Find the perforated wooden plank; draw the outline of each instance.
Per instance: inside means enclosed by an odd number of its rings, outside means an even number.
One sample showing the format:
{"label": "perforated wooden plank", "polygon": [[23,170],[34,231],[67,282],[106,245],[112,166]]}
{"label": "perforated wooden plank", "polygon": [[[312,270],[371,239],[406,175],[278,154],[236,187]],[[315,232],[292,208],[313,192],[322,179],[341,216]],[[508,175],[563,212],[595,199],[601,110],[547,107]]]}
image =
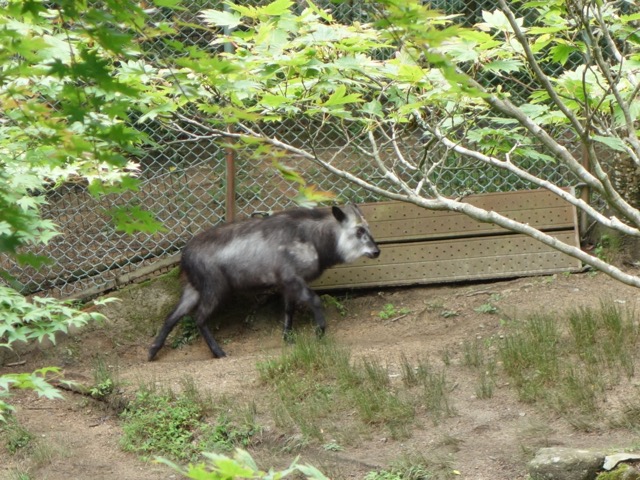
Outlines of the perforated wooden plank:
{"label": "perforated wooden plank", "polygon": [[[462,237],[503,233],[507,231],[495,225],[478,222],[463,214],[447,211],[434,211],[406,203],[393,201],[365,204],[360,206],[371,227],[374,236],[379,243],[403,241]],[[545,190],[529,190],[531,191],[505,192],[470,196],[464,201],[487,210],[496,211],[512,219],[531,225],[544,231],[553,230],[574,229],[576,221],[575,209],[558,197]]]}
{"label": "perforated wooden plank", "polygon": [[[383,245],[381,256],[376,260],[362,259],[353,264],[340,266],[329,269],[313,286],[319,289],[329,289],[399,285],[423,284],[549,274],[567,271],[577,271],[581,269],[581,263],[575,259],[552,249],[526,236],[514,234],[499,236]],[[566,243],[576,244],[576,232],[555,232],[553,236]]]}

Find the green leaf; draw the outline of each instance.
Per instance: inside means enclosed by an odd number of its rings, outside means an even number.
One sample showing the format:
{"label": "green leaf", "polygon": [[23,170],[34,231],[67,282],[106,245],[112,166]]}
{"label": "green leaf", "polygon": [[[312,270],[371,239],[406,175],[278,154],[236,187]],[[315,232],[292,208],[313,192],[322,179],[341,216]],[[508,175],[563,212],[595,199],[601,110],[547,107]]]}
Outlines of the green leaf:
{"label": "green leaf", "polygon": [[299,173],[287,166],[276,161],[274,161],[273,166],[277,169],[284,179],[288,181],[297,183],[301,185],[305,185],[307,183],[304,179]]}
{"label": "green leaf", "polygon": [[384,113],[382,105],[379,100],[372,100],[362,106],[362,112],[368,114],[373,115],[379,117],[383,117],[383,113]]}
{"label": "green leaf", "polygon": [[317,480],[329,480],[329,477],[326,476],[320,471],[315,467],[308,465],[298,465],[297,468],[303,475],[310,479]]}
{"label": "green leaf", "polygon": [[327,101],[321,104],[324,106],[334,106],[347,104],[352,103],[361,102],[360,93],[345,95],[346,91],[346,85],[339,85],[336,89],[327,100]]}
{"label": "green leaf", "polygon": [[125,233],[130,234],[137,232],[153,233],[158,232],[166,232],[167,230],[162,224],[156,220],[152,213],[137,206],[128,206],[124,207],[118,207],[107,210],[107,212],[112,218],[116,225],[116,229]]}
{"label": "green leaf", "polygon": [[232,12],[209,9],[205,9],[200,12],[200,16],[204,22],[210,25],[215,26],[223,27],[227,26],[233,28],[242,24],[242,16]]}
{"label": "green leaf", "polygon": [[489,71],[500,72],[504,72],[509,73],[519,71],[522,67],[522,61],[515,59],[509,60],[495,60],[488,63],[483,67]]}
{"label": "green leaf", "polygon": [[275,1],[265,6],[258,8],[258,12],[263,15],[274,16],[279,16],[289,12],[293,2],[289,0],[275,0]]}
{"label": "green leaf", "polygon": [[626,143],[621,139],[617,137],[608,137],[597,135],[592,135],[591,139],[607,146],[613,150],[620,152],[626,152],[627,148]]}
{"label": "green leaf", "polygon": [[318,190],[315,186],[311,185],[300,188],[297,196],[293,199],[296,204],[303,207],[314,207],[320,203],[335,200],[336,196],[333,192]]}
{"label": "green leaf", "polygon": [[250,478],[254,478],[254,470],[244,466],[234,459],[230,459],[221,455],[214,459],[216,473],[220,478],[225,479]]}
{"label": "green leaf", "polygon": [[182,0],[152,0],[154,4],[158,6],[158,7],[174,9],[183,10],[187,10],[184,8],[180,8],[180,4]]}
{"label": "green leaf", "polygon": [[565,65],[569,58],[571,54],[575,52],[579,52],[579,49],[575,46],[562,43],[558,43],[551,48],[550,51],[552,61]]}
{"label": "green leaf", "polygon": [[494,12],[482,11],[482,17],[486,25],[494,29],[505,31],[511,31],[512,29],[510,24],[505,14],[500,10],[495,10]]}

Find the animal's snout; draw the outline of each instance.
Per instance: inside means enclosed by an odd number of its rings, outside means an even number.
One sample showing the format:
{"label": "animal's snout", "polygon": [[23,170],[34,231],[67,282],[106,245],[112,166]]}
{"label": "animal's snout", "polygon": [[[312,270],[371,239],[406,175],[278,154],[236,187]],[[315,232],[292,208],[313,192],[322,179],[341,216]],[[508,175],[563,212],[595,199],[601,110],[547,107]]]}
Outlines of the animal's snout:
{"label": "animal's snout", "polygon": [[380,253],[381,253],[379,248],[376,247],[375,250],[372,251],[367,253],[366,256],[371,259],[374,259],[379,257]]}

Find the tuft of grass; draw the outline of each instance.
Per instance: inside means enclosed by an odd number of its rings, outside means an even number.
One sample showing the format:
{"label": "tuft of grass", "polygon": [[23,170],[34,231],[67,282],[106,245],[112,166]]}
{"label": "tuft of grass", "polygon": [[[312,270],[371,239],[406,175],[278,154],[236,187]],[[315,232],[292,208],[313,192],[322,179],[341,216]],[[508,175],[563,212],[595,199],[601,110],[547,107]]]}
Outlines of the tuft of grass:
{"label": "tuft of grass", "polygon": [[121,447],[126,451],[134,452],[146,458],[155,455],[162,455],[178,461],[193,461],[204,451],[228,451],[238,446],[248,447],[253,436],[261,430],[255,423],[236,421],[228,414],[215,408],[213,400],[199,391],[191,378],[183,381],[182,392],[178,394],[169,389],[160,390],[152,386],[141,386],[134,398],[121,415],[123,423],[123,435],[121,439]]}
{"label": "tuft of grass", "polygon": [[484,351],[481,342],[477,337],[471,342],[466,339],[463,343],[463,351],[464,357],[463,365],[473,367],[481,367],[484,363]]}
{"label": "tuft of grass", "polygon": [[197,339],[198,339],[200,334],[194,318],[191,316],[185,316],[179,323],[177,328],[171,339],[170,348],[177,349],[192,343]]}
{"label": "tuft of grass", "polygon": [[633,376],[639,333],[633,314],[612,302],[602,302],[599,308],[582,308],[571,311],[565,318],[537,315],[512,325],[513,331],[506,337],[498,352],[506,373],[513,380],[521,399],[526,402],[539,402],[562,415],[577,428],[584,430],[592,430],[594,420],[600,413],[599,403],[604,400],[607,390],[620,382],[621,372],[628,378]]}
{"label": "tuft of grass", "polygon": [[7,415],[4,422],[0,423],[0,432],[4,440],[4,443],[8,452],[14,455],[31,447],[34,437],[26,428],[21,425],[13,415]]}
{"label": "tuft of grass", "polygon": [[94,398],[103,400],[113,393],[116,387],[116,381],[114,378],[114,369],[107,364],[102,356],[96,356],[94,360],[93,373],[93,386],[89,388],[89,394]]}
{"label": "tuft of grass", "polygon": [[512,335],[507,336],[500,347],[499,352],[505,371],[515,382],[521,400],[531,403],[544,397],[545,386],[557,380],[559,370],[560,344],[560,333],[556,319],[549,316],[535,315],[524,322],[515,326],[516,330]]}
{"label": "tuft of grass", "polygon": [[9,475],[8,479],[11,480],[32,480],[33,476],[32,478],[31,474],[27,471],[19,469],[16,469],[9,472],[10,477]]}
{"label": "tuft of grass", "polygon": [[261,381],[273,390],[273,412],[276,425],[283,427],[297,426],[304,437],[323,441],[324,433],[319,422],[336,409],[338,386],[337,379],[340,372],[348,372],[350,368],[350,355],[348,351],[340,348],[327,338],[317,339],[306,335],[298,334],[293,336],[293,342],[280,357],[261,362],[257,366]]}
{"label": "tuft of grass", "polygon": [[451,467],[449,458],[433,458],[427,459],[423,454],[414,454],[410,455],[405,455],[398,460],[390,464],[388,468],[370,472],[365,475],[364,480],[433,480],[438,479],[445,480],[457,478],[459,474]]}
{"label": "tuft of grass", "polygon": [[370,425],[382,425],[388,427],[393,438],[407,437],[407,428],[415,416],[415,411],[412,403],[401,395],[399,391],[391,386],[388,369],[375,360],[365,359],[349,373],[350,381],[345,392],[351,399],[362,421]]}
{"label": "tuft of grass", "polygon": [[399,316],[405,315],[411,312],[408,308],[398,308],[392,303],[388,303],[383,306],[382,310],[378,312],[379,319],[387,320]]}
{"label": "tuft of grass", "polygon": [[493,389],[496,383],[496,364],[495,359],[487,363],[487,368],[479,370],[479,383],[476,389],[476,398],[481,399],[489,399],[493,397]]}
{"label": "tuft of grass", "polygon": [[413,388],[417,391],[417,402],[427,410],[432,416],[435,422],[438,422],[442,417],[455,415],[455,411],[449,397],[449,388],[447,384],[445,371],[435,372],[433,368],[427,360],[421,359],[416,367],[413,367],[403,355],[401,364],[402,372],[402,380],[406,387]]}
{"label": "tuft of grass", "polygon": [[337,310],[338,314],[342,317],[346,317],[348,310],[344,303],[336,297],[329,294],[325,294],[321,296],[321,298],[326,310],[327,307],[333,307]]}
{"label": "tuft of grass", "polygon": [[328,422],[324,420],[347,410],[356,412],[356,419],[363,425],[375,425],[387,428],[395,439],[407,435],[406,429],[413,419],[415,414],[412,402],[406,398],[391,384],[388,369],[372,358],[352,363],[348,349],[338,346],[329,338],[317,339],[311,336],[297,335],[293,345],[289,347],[281,357],[258,363],[258,369],[262,382],[273,391],[274,400],[272,404],[276,424],[283,427],[297,427],[305,438],[325,442],[325,435],[342,438],[343,442],[347,441],[347,432],[355,427],[342,421]]}

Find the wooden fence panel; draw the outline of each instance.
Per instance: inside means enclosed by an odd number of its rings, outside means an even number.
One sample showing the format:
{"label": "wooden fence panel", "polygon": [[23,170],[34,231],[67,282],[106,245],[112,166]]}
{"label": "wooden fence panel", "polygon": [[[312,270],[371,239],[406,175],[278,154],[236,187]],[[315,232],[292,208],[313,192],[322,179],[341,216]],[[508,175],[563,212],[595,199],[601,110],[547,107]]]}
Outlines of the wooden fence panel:
{"label": "wooden fence panel", "polygon": [[[459,281],[493,279],[577,271],[582,268],[581,262],[524,235],[514,233],[497,226],[478,222],[460,213],[444,211],[432,211],[401,202],[380,202],[380,203],[360,205],[383,252],[377,260],[362,259],[352,264],[333,267],[314,283],[315,289],[330,289],[437,283]],[[479,195],[470,197],[466,201],[480,207],[498,212],[513,219],[530,224],[568,244],[578,246],[579,242],[575,208],[544,189]]]}

